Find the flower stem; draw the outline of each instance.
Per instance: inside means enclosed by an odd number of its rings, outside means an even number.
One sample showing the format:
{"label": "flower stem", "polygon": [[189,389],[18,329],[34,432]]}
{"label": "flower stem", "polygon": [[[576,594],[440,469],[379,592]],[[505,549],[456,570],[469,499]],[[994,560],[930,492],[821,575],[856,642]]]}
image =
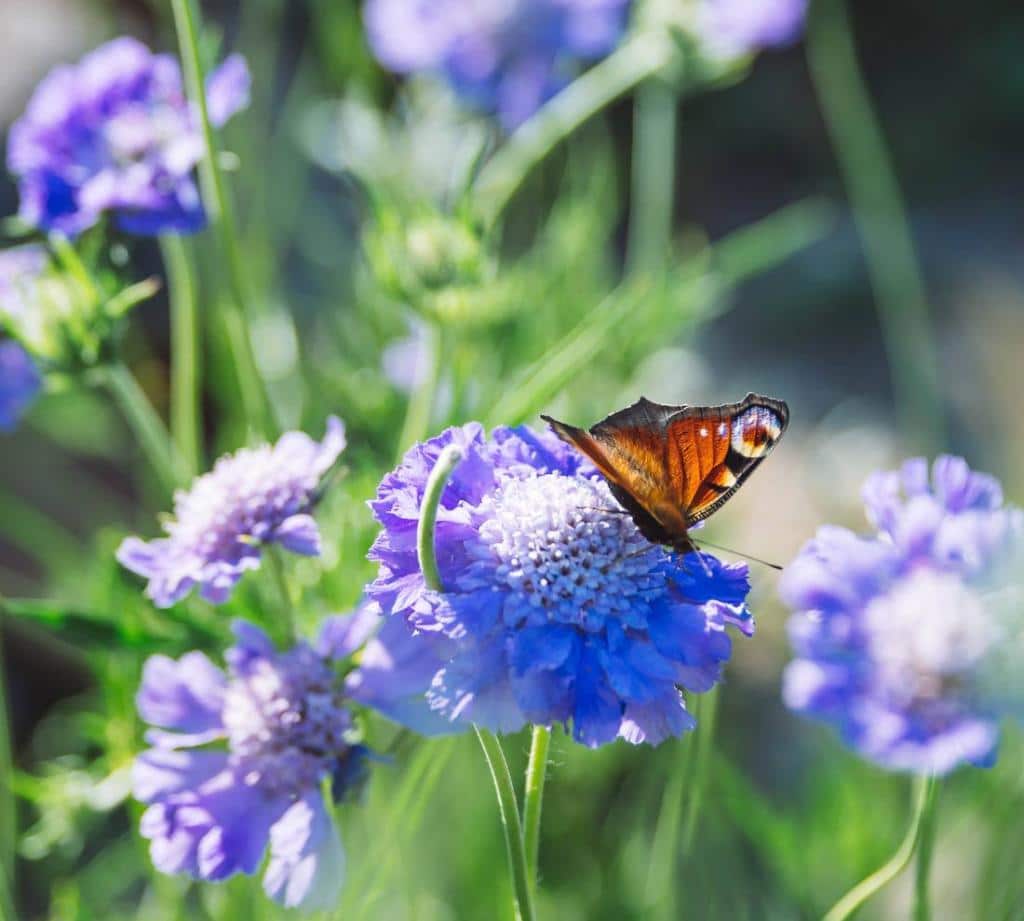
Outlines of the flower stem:
{"label": "flower stem", "polygon": [[627,274],[655,272],[662,267],[667,256],[671,237],[675,187],[676,138],[678,100],[675,88],[655,77],[638,89],[635,102],[631,176],[631,206],[626,254]]}
{"label": "flower stem", "polygon": [[182,481],[179,460],[170,439],[169,433],[135,378],[123,363],[118,362],[104,368],[102,372],[103,381],[121,408],[127,421],[160,481],[161,486],[169,495]]}
{"label": "flower stem", "polygon": [[531,886],[523,834],[516,802],[516,795],[509,768],[499,741],[490,731],[475,726],[474,728],[488,764],[495,786],[513,887],[514,907],[518,921],[533,921],[534,915]]}
{"label": "flower stem", "polygon": [[438,505],[447,482],[454,469],[463,457],[461,450],[455,445],[448,445],[442,451],[427,481],[421,506],[417,532],[417,542],[418,558],[426,587],[433,591],[443,591],[442,581],[436,559],[434,536]]}
{"label": "flower stem", "polygon": [[525,781],[523,809],[523,836],[527,865],[528,880],[535,892],[537,887],[540,830],[542,807],[547,765],[547,757],[551,735],[550,727],[535,725],[532,731],[531,745]]}
{"label": "flower stem", "polygon": [[921,820],[915,868],[914,908],[913,917],[914,921],[930,921],[929,886],[931,863],[934,847],[937,822],[937,803],[939,787],[937,783],[933,783],[930,792],[930,801],[926,806],[924,814]]}
{"label": "flower stem", "polygon": [[694,740],[695,747],[691,786],[684,819],[680,851],[683,857],[688,856],[692,847],[707,786],[710,762],[713,751],[718,699],[718,687],[697,696],[694,709],[698,723]]}
{"label": "flower stem", "polygon": [[264,556],[271,579],[274,583],[277,600],[280,605],[284,629],[277,628],[277,623],[272,617],[268,617],[268,623],[275,627],[272,632],[276,634],[283,634],[289,644],[294,643],[297,635],[297,627],[295,613],[295,604],[285,570],[285,564],[279,547],[272,545],[267,547]]}
{"label": "flower stem", "polygon": [[529,172],[550,153],[557,144],[593,115],[613,101],[665,67],[676,53],[674,42],[661,30],[643,33],[629,40],[555,96],[514,132],[506,143],[483,168],[476,183],[475,197],[485,224],[493,225]]}
{"label": "flower stem", "polygon": [[175,445],[189,476],[195,476],[199,471],[201,463],[200,363],[195,279],[184,240],[178,235],[169,234],[161,237],[160,243],[168,279],[171,319],[171,433]]}
{"label": "flower stem", "polygon": [[276,434],[269,399],[260,376],[246,322],[246,288],[233,211],[218,157],[218,147],[208,110],[203,69],[200,56],[198,16],[193,6],[194,0],[171,0],[184,76],[189,96],[199,114],[204,144],[204,156],[199,165],[203,203],[211,223],[218,235],[225,262],[230,296],[225,302],[224,321],[248,425],[264,438]]}
{"label": "flower stem", "polygon": [[[496,737],[487,730],[474,726],[494,781],[512,880],[515,912],[518,921],[533,921],[532,895],[523,835],[513,782],[504,754]],[[456,445],[448,445],[443,449],[428,478],[421,504],[417,535],[418,558],[426,587],[433,591],[443,591],[443,585],[436,559],[434,535],[438,506],[445,487],[454,469],[462,459],[462,452]]]}
{"label": "flower stem", "polygon": [[930,322],[928,302],[903,200],[883,132],[859,67],[845,0],[823,0],[812,5],[807,30],[807,51],[810,74],[833,144],[863,247],[871,284],[875,295],[895,393],[907,432],[914,433],[921,449],[931,451],[941,446],[944,430],[936,350]]}
{"label": "flower stem", "polygon": [[676,741],[681,753],[678,763],[673,762],[670,775],[662,797],[648,864],[645,906],[654,916],[667,919],[676,918],[675,903],[674,870],[677,861],[679,837],[683,823],[681,819],[685,793],[691,786],[697,749],[697,738]]}
{"label": "flower stem", "polygon": [[921,840],[923,827],[930,822],[935,803],[936,782],[933,777],[919,776],[914,781],[914,808],[906,835],[890,860],[855,886],[832,907],[824,917],[824,921],[843,921],[851,916],[865,902],[898,876],[910,862]]}

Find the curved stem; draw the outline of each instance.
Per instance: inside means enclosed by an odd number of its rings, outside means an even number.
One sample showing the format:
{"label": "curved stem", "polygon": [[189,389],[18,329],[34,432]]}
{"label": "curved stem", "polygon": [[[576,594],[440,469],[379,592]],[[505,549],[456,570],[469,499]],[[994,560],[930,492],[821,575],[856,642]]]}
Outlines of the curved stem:
{"label": "curved stem", "polygon": [[230,297],[225,302],[225,324],[248,425],[264,437],[275,434],[271,407],[259,372],[246,323],[246,303],[244,275],[234,216],[222,171],[217,157],[218,147],[209,115],[199,45],[197,15],[193,7],[193,0],[171,0],[185,81],[190,99],[196,107],[201,124],[205,155],[199,165],[203,203],[210,221],[218,235],[226,264]]}
{"label": "curved stem", "polygon": [[907,431],[915,433],[922,449],[934,449],[942,445],[944,424],[940,398],[938,362],[929,316],[929,309],[903,198],[882,130],[860,70],[845,0],[823,0],[812,5],[807,31],[807,53],[811,77],[832,141],[864,250],[868,272],[877,303],[895,393]]}
{"label": "curved stem", "polygon": [[617,98],[665,67],[676,52],[672,39],[662,31],[651,31],[632,38],[565,88],[515,131],[505,144],[482,169],[475,185],[474,196],[485,224],[493,225],[530,171],[549,154],[554,147],[588,119]]}
{"label": "curved stem", "polygon": [[433,591],[444,591],[435,555],[434,532],[440,499],[451,473],[463,457],[461,450],[455,445],[448,445],[442,451],[426,483],[417,530],[417,545],[418,559],[426,587]]}
{"label": "curved stem", "polygon": [[105,384],[118,404],[165,491],[170,494],[181,483],[180,465],[166,427],[155,411],[133,375],[122,363],[116,363],[103,369],[102,376]]}
{"label": "curved stem", "polygon": [[171,320],[171,435],[190,477],[196,475],[200,468],[201,443],[200,422],[200,369],[196,295],[196,287],[190,258],[184,241],[180,236],[169,234],[161,237],[160,244],[168,279]]}
{"label": "curved stem", "polygon": [[512,881],[517,921],[533,921],[534,915],[531,887],[522,829],[517,808],[515,791],[508,765],[499,741],[490,731],[474,726],[493,779],[497,796],[501,821],[505,837],[506,848]]}
{"label": "curved stem", "polygon": [[534,725],[532,732],[531,746],[525,781],[523,809],[523,835],[528,877],[531,885],[536,892],[538,876],[539,844],[543,796],[546,777],[547,757],[550,742],[551,730],[546,726]]}
{"label": "curved stem", "polygon": [[935,802],[936,781],[931,777],[916,777],[914,785],[914,808],[906,835],[891,859],[884,865],[857,884],[830,909],[824,917],[824,921],[843,921],[851,916],[862,904],[892,881],[907,867],[917,848],[921,837],[922,826],[928,822]]}

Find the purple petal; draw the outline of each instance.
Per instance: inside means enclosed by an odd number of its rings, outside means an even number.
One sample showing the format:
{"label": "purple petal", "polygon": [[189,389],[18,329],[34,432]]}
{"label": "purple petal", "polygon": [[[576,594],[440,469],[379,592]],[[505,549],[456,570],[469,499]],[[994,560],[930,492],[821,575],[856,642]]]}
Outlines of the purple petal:
{"label": "purple petal", "polygon": [[264,878],[264,889],[271,898],[289,908],[301,908],[307,912],[335,908],[345,873],[345,857],[338,831],[326,811],[319,792],[311,792],[290,806],[270,830],[270,859]]}
{"label": "purple petal", "polygon": [[227,753],[215,751],[180,751],[164,749],[150,749],[137,756],[132,768],[133,794],[140,801],[149,803],[176,793],[198,789],[225,770],[227,763]]}
{"label": "purple petal", "polygon": [[163,655],[152,655],[144,665],[140,688],[136,698],[136,705],[143,720],[156,726],[189,734],[223,730],[221,712],[223,707],[225,684],[224,674],[201,652],[195,651],[186,654],[177,661]]}
{"label": "purple petal", "polygon": [[631,744],[645,743],[656,746],[669,738],[678,737],[696,728],[696,721],[686,709],[681,694],[673,688],[662,695],[645,703],[631,703],[627,705],[619,733],[620,737]]}
{"label": "purple petal", "polygon": [[316,522],[310,514],[297,514],[285,519],[273,532],[271,539],[279,543],[286,549],[299,554],[309,556],[319,556],[321,552],[321,544],[320,533]]}
{"label": "purple petal", "polygon": [[235,114],[248,106],[250,101],[251,77],[247,64],[243,56],[236,53],[225,59],[220,66],[207,76],[206,93],[209,118],[214,126],[221,127]]}
{"label": "purple petal", "polygon": [[322,626],[315,647],[318,654],[327,659],[344,659],[350,656],[365,643],[382,624],[382,617],[379,605],[371,602],[363,602],[352,614],[345,616],[336,615],[326,618]]}

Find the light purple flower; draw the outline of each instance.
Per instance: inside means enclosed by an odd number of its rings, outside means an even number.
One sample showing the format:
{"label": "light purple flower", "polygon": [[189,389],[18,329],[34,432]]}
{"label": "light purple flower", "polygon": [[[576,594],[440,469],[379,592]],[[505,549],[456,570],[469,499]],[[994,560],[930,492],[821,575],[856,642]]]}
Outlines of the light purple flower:
{"label": "light purple flower", "polygon": [[498,113],[506,128],[515,128],[572,78],[580,62],[599,59],[615,48],[625,28],[631,0],[367,0],[363,12],[372,51],[384,66],[398,73],[431,72],[442,76],[467,103],[486,111]]}
{"label": "light purple flower", "polygon": [[697,16],[697,32],[705,48],[715,57],[732,57],[766,48],[789,44],[798,38],[803,29],[807,8],[807,0],[701,0]]}
{"label": "light purple flower", "polygon": [[[105,213],[112,213],[121,229],[134,234],[187,233],[201,229],[206,221],[192,172],[204,153],[199,118],[184,96],[180,67],[174,57],[153,53],[135,38],[121,37],[98,47],[77,64],[55,68],[36,88],[23,115],[11,126],[7,151],[8,170],[19,179],[20,217],[31,225],[73,236],[94,225]],[[249,75],[243,58],[234,54],[209,76],[206,88],[211,121],[219,127],[249,102]]]}
{"label": "light purple flower", "polygon": [[123,566],[149,579],[147,594],[160,607],[172,606],[198,585],[203,598],[215,604],[226,600],[245,571],[259,568],[263,545],[274,543],[300,555],[317,556],[320,551],[320,533],[311,514],[323,476],[330,470],[345,447],[344,425],[335,417],[328,418],[325,439],[318,443],[302,432],[286,432],[276,444],[244,449],[219,459],[212,471],[196,479],[189,490],[176,493],[173,519],[164,524],[168,537],[146,542],[136,537],[126,538],[116,554]]}
{"label": "light purple flower", "polygon": [[[425,734],[464,731],[473,723],[508,733],[528,724],[570,723],[575,740],[592,747],[620,738],[654,744],[694,728],[680,689],[703,693],[715,685],[731,652],[730,625],[749,635],[754,628],[745,600],[749,588],[746,566],[724,564],[708,554],[679,556],[649,544],[613,501],[606,484],[590,464],[551,433],[498,427],[488,439],[476,423],[448,431],[410,450],[396,470],[384,478],[371,505],[383,529],[369,554],[381,567],[366,596],[386,615],[381,632],[369,643],[348,683],[352,697]],[[457,444],[464,454],[444,491],[438,511],[435,544],[444,593],[427,589],[417,558],[416,533],[426,481],[443,447]]]}
{"label": "light purple flower", "polygon": [[841,527],[822,527],[786,570],[779,585],[783,599],[797,612],[790,621],[790,635],[797,657],[787,668],[783,693],[789,707],[836,726],[846,742],[867,758],[889,768],[936,774],[946,773],[961,763],[988,764],[994,760],[1002,715],[1021,715],[1021,699],[1014,699],[1006,678],[1024,668],[1024,596],[1019,568],[1024,547],[1024,512],[1005,505],[996,479],[971,471],[964,460],[946,455],[936,460],[930,474],[925,459],[909,460],[900,471],[877,473],[868,480],[862,494],[876,535],[862,538]]}
{"label": "light purple flower", "polygon": [[218,881],[238,873],[255,874],[270,849],[263,887],[269,896],[288,907],[316,910],[333,908],[344,877],[344,852],[322,792],[329,779],[334,802],[345,796],[355,763],[363,761],[367,751],[351,741],[352,719],[332,662],[349,656],[365,638],[365,629],[353,627],[353,618],[330,618],[315,646],[301,641],[287,651],[277,651],[262,630],[241,620],[233,625],[237,643],[226,652],[227,672],[217,667],[200,651],[189,652],[177,660],[159,654],[146,661],[136,703],[141,717],[151,727],[145,736],[151,747],[137,757],[133,770],[134,796],[149,806],[141,818],[141,834],[150,840],[152,861],[160,872]]}

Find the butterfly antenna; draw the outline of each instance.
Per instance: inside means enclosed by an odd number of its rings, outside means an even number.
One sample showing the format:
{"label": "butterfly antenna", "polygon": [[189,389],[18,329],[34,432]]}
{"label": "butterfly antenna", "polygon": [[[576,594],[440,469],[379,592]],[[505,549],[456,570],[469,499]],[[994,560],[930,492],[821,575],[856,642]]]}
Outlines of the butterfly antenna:
{"label": "butterfly antenna", "polygon": [[700,543],[705,546],[730,553],[753,562],[761,564],[778,571],[783,571],[783,566],[773,563],[752,555],[748,554],[701,539]]}

